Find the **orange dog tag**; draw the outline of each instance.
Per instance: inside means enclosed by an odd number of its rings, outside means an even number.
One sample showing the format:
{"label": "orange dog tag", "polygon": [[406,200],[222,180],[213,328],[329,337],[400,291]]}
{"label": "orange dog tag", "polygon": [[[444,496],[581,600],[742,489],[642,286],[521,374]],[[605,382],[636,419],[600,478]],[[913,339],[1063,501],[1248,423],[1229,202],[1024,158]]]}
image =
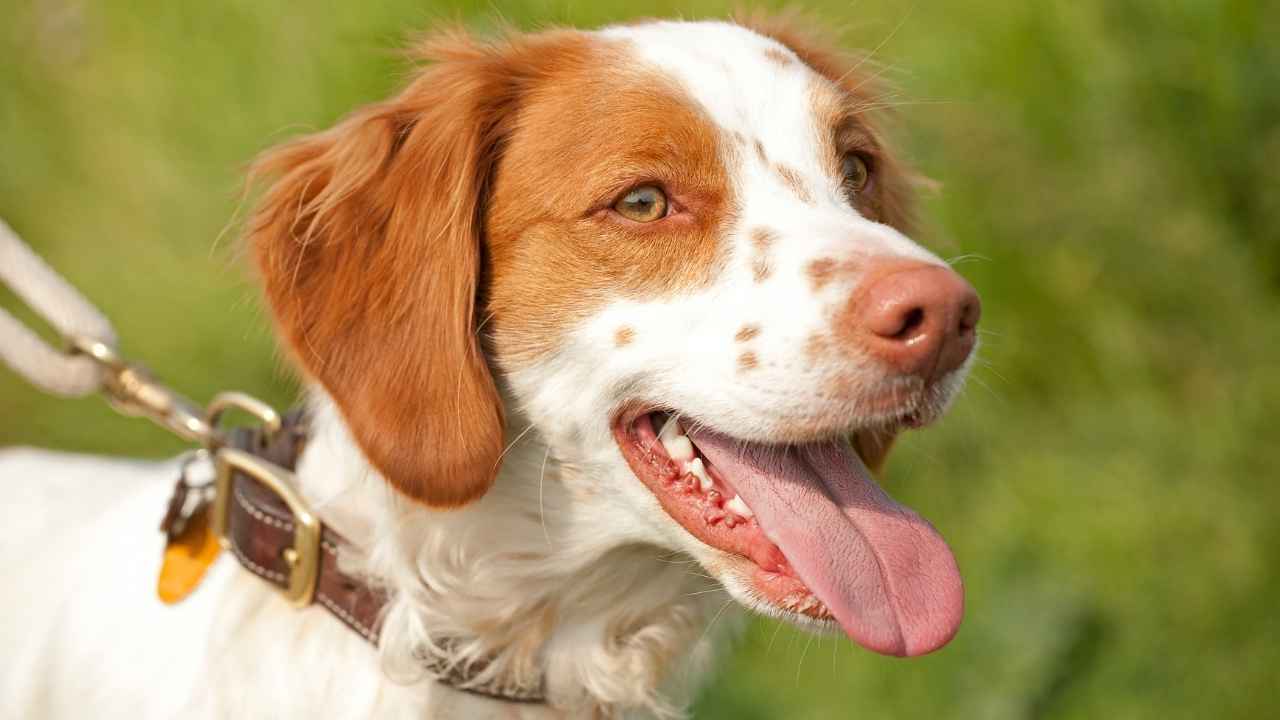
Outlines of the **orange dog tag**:
{"label": "orange dog tag", "polygon": [[166,547],[157,584],[157,592],[161,601],[167,604],[175,604],[186,598],[200,583],[207,571],[219,554],[221,547],[209,524],[209,507],[205,506],[190,517],[181,533],[170,539]]}

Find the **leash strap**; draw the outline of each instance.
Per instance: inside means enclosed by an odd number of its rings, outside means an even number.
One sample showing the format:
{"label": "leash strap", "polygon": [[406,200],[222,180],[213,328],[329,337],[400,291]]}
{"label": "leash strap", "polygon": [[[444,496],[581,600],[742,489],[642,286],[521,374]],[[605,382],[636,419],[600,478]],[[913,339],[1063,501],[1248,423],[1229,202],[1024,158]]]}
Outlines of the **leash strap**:
{"label": "leash strap", "polygon": [[[108,345],[115,345],[116,333],[107,318],[28,247],[7,224],[0,220],[0,278],[23,302],[64,336],[92,337]],[[34,332],[0,308],[0,360],[25,379],[46,392],[65,397],[78,397],[97,391],[103,382],[100,368],[89,358],[73,355],[51,347]]]}

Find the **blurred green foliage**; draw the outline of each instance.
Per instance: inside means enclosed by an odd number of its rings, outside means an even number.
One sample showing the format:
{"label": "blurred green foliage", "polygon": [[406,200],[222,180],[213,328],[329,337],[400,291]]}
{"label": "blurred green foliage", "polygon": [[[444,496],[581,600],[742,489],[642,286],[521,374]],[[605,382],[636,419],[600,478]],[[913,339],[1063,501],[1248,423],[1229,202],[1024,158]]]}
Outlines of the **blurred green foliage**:
{"label": "blurred green foliage", "polygon": [[[809,3],[809,9],[839,27],[850,45],[875,49],[898,93],[901,145],[942,189],[925,200],[925,242],[957,262],[985,296],[982,366],[948,420],[903,442],[886,479],[893,493],[931,519],[951,540],[967,579],[968,616],[956,641],[932,657],[898,662],[760,620],[695,708],[697,717],[746,720],[865,717],[1074,718],[1265,717],[1280,698],[1280,482],[1280,41],[1280,6],[1260,0],[920,3],[910,10],[889,0]],[[234,245],[240,174],[256,152],[297,132],[325,127],[351,108],[389,93],[405,73],[397,50],[407,31],[458,18],[482,29],[504,17],[526,28],[565,23],[589,26],[644,15],[718,16],[726,9],[712,2],[470,3],[213,2],[0,1],[0,214],[115,319],[126,351],[199,400],[222,388],[243,388],[286,406],[295,395]],[[158,456],[181,448],[157,429],[117,417],[98,400],[49,400],[0,372],[0,443]]]}

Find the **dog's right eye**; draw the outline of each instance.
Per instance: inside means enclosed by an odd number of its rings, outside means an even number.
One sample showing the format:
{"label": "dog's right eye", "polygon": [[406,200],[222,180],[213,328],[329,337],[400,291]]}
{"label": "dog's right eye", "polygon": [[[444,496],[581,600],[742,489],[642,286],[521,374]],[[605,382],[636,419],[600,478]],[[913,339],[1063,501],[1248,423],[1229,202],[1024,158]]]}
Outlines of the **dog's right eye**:
{"label": "dog's right eye", "polygon": [[658,220],[666,216],[668,209],[667,197],[660,188],[652,185],[645,185],[634,188],[615,203],[614,210],[624,217],[635,222],[646,223]]}
{"label": "dog's right eye", "polygon": [[857,153],[849,153],[843,157],[841,169],[844,179],[844,186],[850,195],[856,195],[866,190],[871,178],[870,163],[864,155]]}

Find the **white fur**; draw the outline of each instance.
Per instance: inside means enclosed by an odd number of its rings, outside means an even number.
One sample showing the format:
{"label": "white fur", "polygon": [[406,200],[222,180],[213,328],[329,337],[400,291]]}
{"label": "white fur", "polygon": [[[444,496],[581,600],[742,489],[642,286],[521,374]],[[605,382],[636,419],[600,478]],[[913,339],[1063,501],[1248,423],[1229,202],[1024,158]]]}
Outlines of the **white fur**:
{"label": "white fur", "polygon": [[[819,77],[799,64],[767,63],[762,49],[781,45],[723,23],[659,23],[601,31],[632,46],[637,58],[674,76],[725,132],[760,140],[772,158],[798,170],[816,201],[804,204],[750,151],[725,157],[743,211],[728,237],[731,255],[711,288],[661,301],[615,300],[568,336],[559,351],[503,376],[510,446],[495,485],[482,499],[458,511],[433,511],[399,498],[362,457],[330,400],[316,392],[312,401],[314,434],[298,469],[306,492],[321,516],[364,550],[342,562],[394,591],[377,652],[320,608],[296,611],[224,554],[194,597],[175,607],[162,606],[153,593],[162,540],[155,528],[176,475],[176,462],[136,463],[23,450],[0,453],[0,480],[20,498],[0,505],[0,569],[9,590],[0,609],[0,707],[21,717],[172,718],[524,718],[679,715],[716,654],[716,642],[740,622],[727,594],[776,614],[794,615],[761,605],[732,558],[699,542],[662,511],[654,495],[633,476],[610,435],[609,419],[629,398],[697,410],[696,417],[745,439],[770,440],[798,416],[829,424],[832,433],[850,429],[850,418],[872,420],[867,409],[821,392],[834,369],[801,361],[799,348],[810,334],[826,330],[833,308],[852,291],[857,279],[844,279],[815,294],[802,272],[814,258],[889,255],[939,262],[893,229],[858,216],[822,168],[810,94]],[[525,687],[545,678],[550,706],[516,705],[481,698],[434,683],[414,655],[440,637],[458,638],[451,659],[491,661],[480,680]],[[781,234],[768,282],[752,282],[749,232],[764,225]],[[751,346],[761,361],[753,373],[735,373],[735,330],[748,322],[763,329]],[[866,388],[885,383],[884,374],[856,358],[846,358]],[[612,336],[622,324],[635,329],[636,343],[615,349]],[[944,384],[948,400],[963,376],[962,370]]]}

